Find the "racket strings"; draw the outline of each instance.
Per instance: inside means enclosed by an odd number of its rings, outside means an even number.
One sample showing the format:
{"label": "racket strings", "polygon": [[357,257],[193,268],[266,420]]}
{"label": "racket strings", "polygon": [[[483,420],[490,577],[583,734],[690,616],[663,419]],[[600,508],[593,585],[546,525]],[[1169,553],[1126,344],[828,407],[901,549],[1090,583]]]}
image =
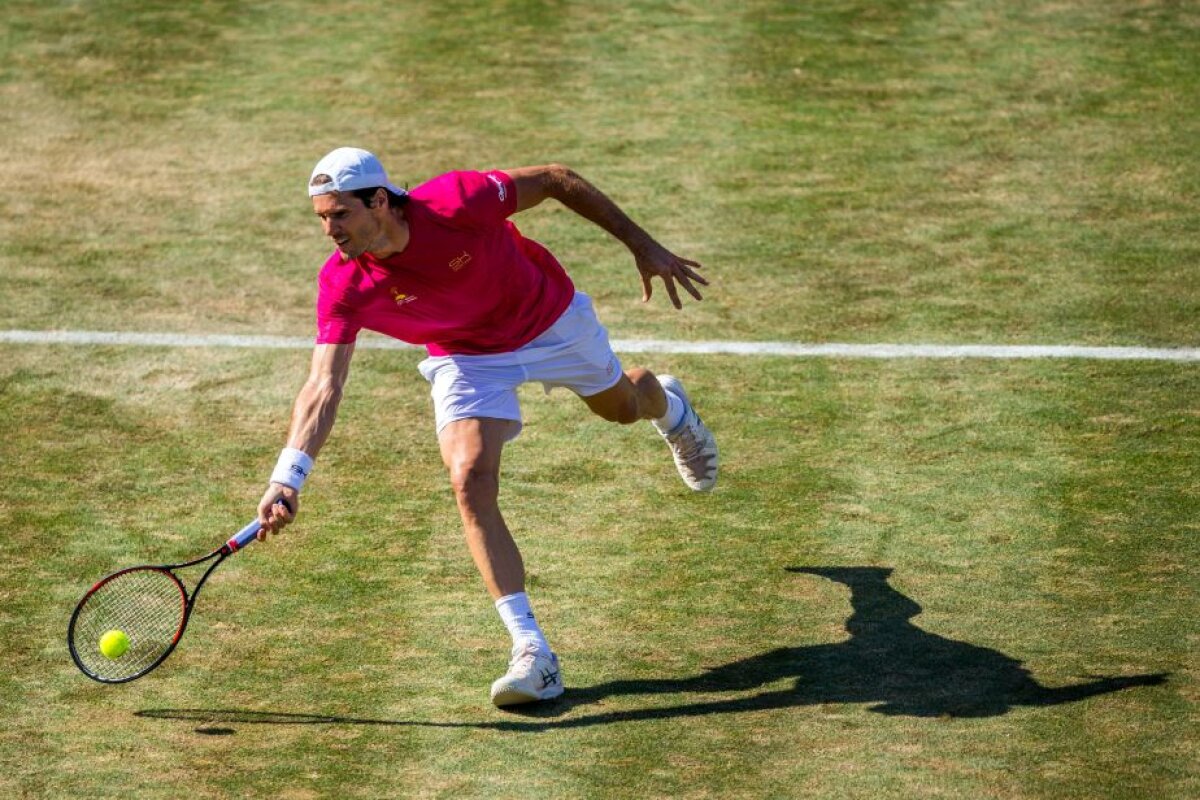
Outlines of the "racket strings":
{"label": "racket strings", "polygon": [[[177,639],[183,624],[186,611],[186,597],[181,584],[171,573],[161,569],[143,568],[124,572],[112,578],[93,591],[81,605],[73,628],[72,645],[84,669],[95,677],[109,681],[127,679],[149,669],[168,653]],[[100,649],[100,639],[111,630],[123,631],[129,637],[129,647],[123,654],[113,657],[105,656]]]}

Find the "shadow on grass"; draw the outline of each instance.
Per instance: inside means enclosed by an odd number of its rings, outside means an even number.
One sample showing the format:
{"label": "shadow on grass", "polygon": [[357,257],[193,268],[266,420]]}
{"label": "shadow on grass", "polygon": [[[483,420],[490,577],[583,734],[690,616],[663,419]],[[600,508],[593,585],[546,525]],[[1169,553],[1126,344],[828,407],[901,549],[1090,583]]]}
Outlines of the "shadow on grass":
{"label": "shadow on grass", "polygon": [[[840,643],[781,648],[719,666],[691,677],[616,681],[570,690],[557,702],[516,708],[508,719],[485,722],[441,722],[367,719],[309,714],[237,710],[151,709],[136,712],[136,716],[216,724],[334,724],[537,731],[633,721],[680,718],[827,704],[868,704],[875,713],[920,717],[975,718],[1001,715],[1018,706],[1054,706],[1137,686],[1159,685],[1169,676],[1162,673],[1118,677],[1100,676],[1083,683],[1060,687],[1043,687],[1017,660],[997,651],[927,633],[910,622],[922,607],[889,585],[890,569],[869,567],[796,567],[787,571],[826,578],[849,587],[852,612],[845,626],[850,638]],[[610,697],[738,692],[744,696],[672,705],[569,715],[577,709],[601,705]],[[795,680],[792,687],[743,695],[786,678]],[[198,732],[233,733],[226,728],[198,728]]]}

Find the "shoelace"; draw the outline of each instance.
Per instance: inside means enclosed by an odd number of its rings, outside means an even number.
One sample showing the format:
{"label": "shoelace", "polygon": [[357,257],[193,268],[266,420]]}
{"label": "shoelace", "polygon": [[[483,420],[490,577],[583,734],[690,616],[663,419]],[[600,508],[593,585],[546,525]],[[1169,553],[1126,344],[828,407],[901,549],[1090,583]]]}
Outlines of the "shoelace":
{"label": "shoelace", "polygon": [[[672,442],[679,445],[678,453],[681,460],[689,463],[694,459],[702,454],[702,444],[690,425],[686,425],[673,439]],[[707,459],[705,459],[705,468],[707,468]]]}
{"label": "shoelace", "polygon": [[538,654],[537,649],[530,647],[525,647],[518,653],[512,656],[509,663],[510,668],[518,665],[523,661],[527,661],[529,665],[532,665]]}

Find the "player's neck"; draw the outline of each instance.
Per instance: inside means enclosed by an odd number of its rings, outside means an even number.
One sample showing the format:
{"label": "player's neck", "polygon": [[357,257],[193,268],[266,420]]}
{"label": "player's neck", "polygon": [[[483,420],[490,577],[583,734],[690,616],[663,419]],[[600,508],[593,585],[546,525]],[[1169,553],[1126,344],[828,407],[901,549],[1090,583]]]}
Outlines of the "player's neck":
{"label": "player's neck", "polygon": [[386,220],[376,245],[369,248],[367,252],[376,259],[385,259],[403,252],[410,240],[410,230],[403,209],[394,209]]}

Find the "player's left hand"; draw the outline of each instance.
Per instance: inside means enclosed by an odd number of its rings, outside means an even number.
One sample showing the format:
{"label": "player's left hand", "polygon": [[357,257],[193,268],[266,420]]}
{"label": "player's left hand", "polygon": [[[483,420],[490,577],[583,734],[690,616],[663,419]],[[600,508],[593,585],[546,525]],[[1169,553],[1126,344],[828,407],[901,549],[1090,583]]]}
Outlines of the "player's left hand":
{"label": "player's left hand", "polygon": [[702,295],[693,282],[707,287],[708,281],[695,271],[703,267],[697,262],[677,256],[656,242],[650,241],[647,245],[635,253],[635,261],[641,277],[643,288],[643,302],[648,302],[652,295],[652,278],[657,277],[662,279],[673,306],[677,309],[682,309],[682,304],[676,286],[676,280],[683,286],[692,297],[698,301],[702,300]]}

